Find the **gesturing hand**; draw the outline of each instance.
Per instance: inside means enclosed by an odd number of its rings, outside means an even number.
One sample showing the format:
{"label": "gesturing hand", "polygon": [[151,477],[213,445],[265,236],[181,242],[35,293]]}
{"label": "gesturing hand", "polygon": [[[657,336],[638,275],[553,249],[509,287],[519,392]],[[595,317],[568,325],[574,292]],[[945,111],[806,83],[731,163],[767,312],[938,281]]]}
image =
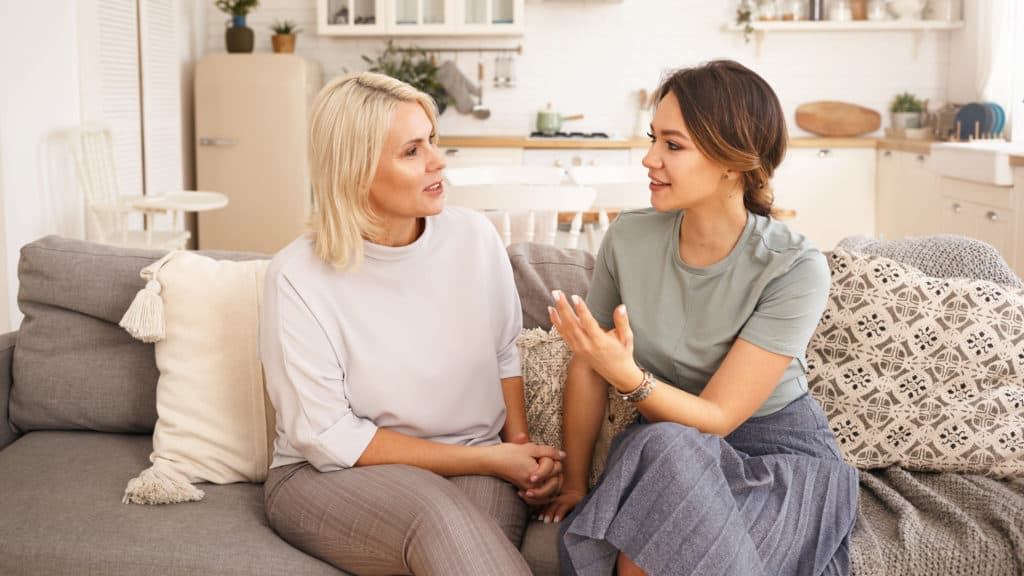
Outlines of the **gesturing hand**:
{"label": "gesturing hand", "polygon": [[642,372],[633,360],[633,334],[629,324],[625,306],[621,305],[616,308],[613,315],[614,328],[606,331],[598,324],[581,298],[573,294],[571,303],[560,290],[552,291],[556,306],[548,308],[553,325],[557,328],[563,339],[573,352],[620,391],[631,390],[642,381]]}

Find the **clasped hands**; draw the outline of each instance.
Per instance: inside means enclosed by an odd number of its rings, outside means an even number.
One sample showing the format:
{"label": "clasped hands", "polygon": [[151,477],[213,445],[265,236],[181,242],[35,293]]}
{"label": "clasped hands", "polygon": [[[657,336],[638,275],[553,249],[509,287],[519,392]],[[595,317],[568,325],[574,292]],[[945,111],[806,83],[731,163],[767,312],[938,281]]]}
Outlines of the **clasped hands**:
{"label": "clasped hands", "polygon": [[562,460],[565,456],[565,452],[550,446],[531,443],[526,433],[518,433],[507,442],[494,447],[496,451],[497,474],[517,487],[519,497],[532,508],[544,506],[557,496],[562,486]]}

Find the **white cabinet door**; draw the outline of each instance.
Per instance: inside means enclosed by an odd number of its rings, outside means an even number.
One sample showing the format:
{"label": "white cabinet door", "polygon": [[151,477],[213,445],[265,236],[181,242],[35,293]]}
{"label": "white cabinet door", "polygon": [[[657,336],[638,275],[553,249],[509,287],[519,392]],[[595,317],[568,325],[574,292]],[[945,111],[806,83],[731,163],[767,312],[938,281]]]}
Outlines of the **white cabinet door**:
{"label": "white cabinet door", "polygon": [[830,149],[790,148],[772,183],[777,208],[796,211],[796,216],[785,222],[790,228],[803,234],[820,250],[830,250],[844,237],[856,234],[873,236],[875,232],[875,207],[876,165],[875,150],[868,148],[834,148]]}
{"label": "white cabinet door", "polygon": [[1020,248],[1016,239],[1019,232],[1017,223],[1019,214],[1014,204],[1014,193],[1019,194],[1024,191],[1016,191],[1011,187],[994,186],[950,178],[940,178],[941,200],[940,228],[943,233],[960,234],[984,241],[996,248],[1011,265],[1016,262]]}
{"label": "white cabinet door", "polygon": [[317,32],[322,35],[365,36],[428,36],[435,35],[458,36],[485,36],[518,35],[523,34],[524,10],[524,0],[317,0]]}
{"label": "white cabinet door", "polygon": [[453,168],[460,167],[472,167],[518,165],[523,164],[523,149],[508,147],[444,147],[440,149],[444,155],[447,167]]}
{"label": "white cabinet door", "polygon": [[876,212],[877,236],[883,239],[894,239],[938,233],[940,228],[939,176],[927,167],[927,155],[916,153],[888,150],[879,150],[877,156],[877,181]]}
{"label": "white cabinet door", "polygon": [[523,163],[529,165],[553,166],[567,169],[576,166],[629,165],[631,160],[630,149],[581,149],[559,148],[528,148],[523,151]]}

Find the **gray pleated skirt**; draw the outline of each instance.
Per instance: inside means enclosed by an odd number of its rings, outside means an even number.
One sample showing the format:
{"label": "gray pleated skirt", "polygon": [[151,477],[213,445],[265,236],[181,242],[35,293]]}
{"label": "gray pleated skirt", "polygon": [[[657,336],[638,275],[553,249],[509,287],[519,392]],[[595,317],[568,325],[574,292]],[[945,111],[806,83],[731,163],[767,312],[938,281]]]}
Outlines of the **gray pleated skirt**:
{"label": "gray pleated skirt", "polygon": [[849,542],[856,515],[858,484],[857,472],[842,460],[824,413],[814,399],[807,394],[772,415],[750,419],[725,438],[701,433],[690,427],[672,423],[636,423],[616,438],[610,450],[606,470],[596,487],[564,521],[560,531],[559,552],[562,574],[610,575],[620,550],[650,575],[827,575],[849,573]]}

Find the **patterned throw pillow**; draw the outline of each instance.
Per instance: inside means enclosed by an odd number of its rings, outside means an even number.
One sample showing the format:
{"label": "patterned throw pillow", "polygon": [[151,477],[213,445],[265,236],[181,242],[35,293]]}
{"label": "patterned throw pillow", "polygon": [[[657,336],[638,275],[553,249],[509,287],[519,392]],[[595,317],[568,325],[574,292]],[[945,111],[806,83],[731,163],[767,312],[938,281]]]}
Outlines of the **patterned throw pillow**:
{"label": "patterned throw pillow", "polygon": [[[550,332],[539,328],[522,331],[516,342],[521,355],[522,373],[524,381],[526,410],[530,437],[534,442],[561,448],[562,442],[563,389],[572,353],[554,327]],[[592,458],[589,484],[592,488],[603,471],[611,439],[636,419],[637,413],[634,407],[614,394],[609,386],[609,400]]]}
{"label": "patterned throw pillow", "polygon": [[837,248],[830,257],[832,282],[828,305],[808,348],[810,390],[824,408],[846,461],[859,468],[875,468],[896,464],[908,469],[976,473],[997,477],[1024,476],[1024,291],[1004,288],[987,281],[931,278],[915,269],[882,257],[855,255]]}

